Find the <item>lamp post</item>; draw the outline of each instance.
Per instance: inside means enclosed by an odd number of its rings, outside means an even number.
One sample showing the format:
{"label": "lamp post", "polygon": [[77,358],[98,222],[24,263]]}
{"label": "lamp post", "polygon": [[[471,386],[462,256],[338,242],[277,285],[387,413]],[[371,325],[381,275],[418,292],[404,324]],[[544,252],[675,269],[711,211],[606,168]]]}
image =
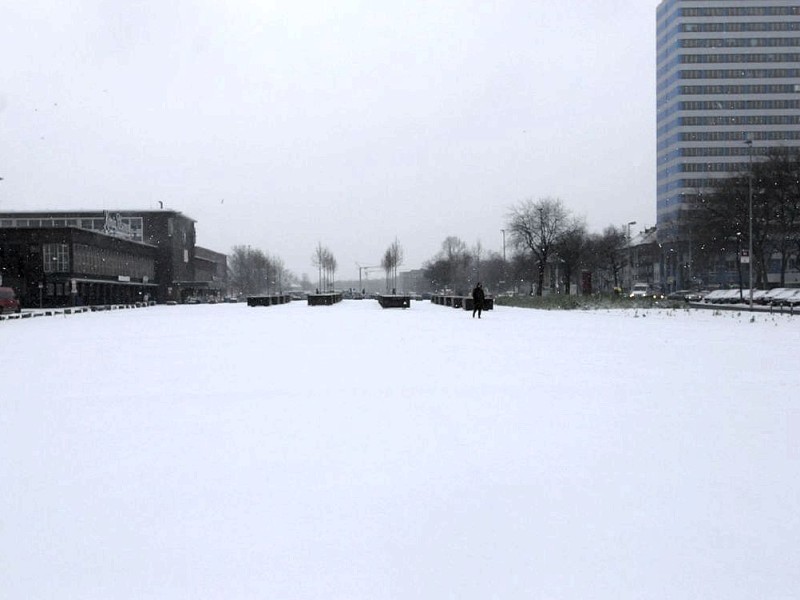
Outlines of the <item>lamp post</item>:
{"label": "lamp post", "polygon": [[506,276],[507,267],[506,260],[506,229],[501,229],[503,240],[503,257],[502,276],[503,280],[502,283],[505,288]]}
{"label": "lamp post", "polygon": [[627,235],[626,233],[629,258],[629,271],[630,275],[629,288],[633,288],[634,278],[631,242],[631,232],[630,227],[638,222],[632,221],[627,223]]}
{"label": "lamp post", "polygon": [[749,306],[751,311],[753,310],[753,181],[752,158],[752,140],[748,138],[744,143],[748,146],[749,154],[749,173],[748,177],[749,189],[749,215],[748,219],[749,223],[748,261]]}

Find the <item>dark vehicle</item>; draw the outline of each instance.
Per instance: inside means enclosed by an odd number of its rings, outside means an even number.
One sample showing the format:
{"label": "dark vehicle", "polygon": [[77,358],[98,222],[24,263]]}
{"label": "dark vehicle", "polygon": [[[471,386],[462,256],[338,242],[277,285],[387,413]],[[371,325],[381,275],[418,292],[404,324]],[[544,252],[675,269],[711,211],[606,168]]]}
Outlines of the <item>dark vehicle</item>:
{"label": "dark vehicle", "polygon": [[705,293],[699,291],[689,290],[678,290],[668,294],[666,298],[670,300],[678,300],[688,302],[698,302],[702,300],[705,294]]}
{"label": "dark vehicle", "polygon": [[13,289],[9,287],[0,287],[0,314],[7,313],[18,313],[22,310],[19,301],[16,297]]}

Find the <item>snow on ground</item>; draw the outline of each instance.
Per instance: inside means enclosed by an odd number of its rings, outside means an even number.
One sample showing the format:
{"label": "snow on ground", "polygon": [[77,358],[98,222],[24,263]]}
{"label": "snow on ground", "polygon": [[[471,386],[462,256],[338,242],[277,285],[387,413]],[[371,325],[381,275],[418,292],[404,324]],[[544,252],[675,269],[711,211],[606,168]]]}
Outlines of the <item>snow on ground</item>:
{"label": "snow on ground", "polygon": [[3,357],[0,411],[0,594],[7,599],[409,599],[413,598],[674,599],[690,598],[783,599],[800,597],[800,410],[798,406],[800,318],[705,311],[617,311],[549,312],[499,307],[479,320],[462,311],[419,302],[409,310],[381,310],[374,301],[347,301],[332,307],[215,305],[166,307],[0,322]]}

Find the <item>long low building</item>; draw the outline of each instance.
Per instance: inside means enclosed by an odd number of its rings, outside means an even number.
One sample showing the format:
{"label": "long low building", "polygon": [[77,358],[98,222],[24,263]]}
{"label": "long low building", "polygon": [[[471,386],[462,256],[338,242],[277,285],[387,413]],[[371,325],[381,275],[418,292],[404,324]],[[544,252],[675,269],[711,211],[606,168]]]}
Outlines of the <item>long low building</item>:
{"label": "long low building", "polygon": [[223,295],[227,286],[227,260],[226,255],[197,247],[195,243],[195,221],[177,211],[161,210],[157,211],[61,211],[0,213],[0,276],[3,285],[13,287],[26,307],[124,303],[141,301],[182,302],[191,297],[217,297]]}

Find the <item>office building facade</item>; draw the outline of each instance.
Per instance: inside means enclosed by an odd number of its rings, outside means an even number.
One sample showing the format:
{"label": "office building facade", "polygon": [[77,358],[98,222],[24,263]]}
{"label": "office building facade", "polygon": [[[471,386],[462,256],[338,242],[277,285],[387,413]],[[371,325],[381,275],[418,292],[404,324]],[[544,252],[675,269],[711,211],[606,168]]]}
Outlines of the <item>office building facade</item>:
{"label": "office building facade", "polygon": [[[677,244],[688,235],[681,228],[681,214],[689,205],[693,197],[709,189],[715,179],[725,178],[746,168],[751,155],[755,161],[771,147],[800,147],[800,0],[663,0],[657,7],[657,221],[659,242],[666,244]],[[680,254],[685,251],[676,245],[673,250],[674,266],[666,266],[666,278],[678,286],[682,271],[676,267],[691,259]]]}

